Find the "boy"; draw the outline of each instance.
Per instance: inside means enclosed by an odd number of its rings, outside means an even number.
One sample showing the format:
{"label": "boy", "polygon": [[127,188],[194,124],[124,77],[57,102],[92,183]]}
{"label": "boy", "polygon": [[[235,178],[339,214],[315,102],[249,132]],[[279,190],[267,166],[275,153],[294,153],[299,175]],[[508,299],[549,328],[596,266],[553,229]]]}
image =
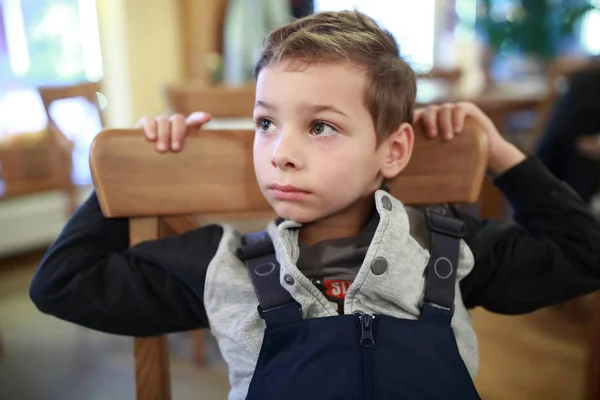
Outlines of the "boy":
{"label": "boy", "polygon": [[[230,226],[208,226],[174,237],[143,243],[129,249],[127,220],[102,218],[95,194],[80,207],[46,255],[32,283],[31,297],[40,310],[66,320],[109,333],[143,336],[210,327],[230,370],[230,399],[456,399],[479,398],[472,381],[477,369],[477,344],[467,309],[479,306],[501,313],[524,313],[599,289],[600,223],[568,187],[552,178],[537,161],[526,157],[501,137],[491,121],[471,104],[432,106],[413,115],[416,88],[414,73],[400,57],[394,38],[358,11],[315,14],[278,29],[269,36],[257,65],[254,160],[258,184],[280,219],[268,226],[268,234],[241,238]],[[424,214],[403,205],[380,187],[406,167],[412,151],[413,133],[410,122],[423,123],[431,136],[442,135],[448,140],[460,132],[467,115],[483,123],[489,138],[489,170],[515,209],[521,227],[484,223],[456,211],[453,219],[443,208],[439,214]],[[147,135],[161,151],[181,149],[186,130],[185,118],[178,116],[142,121]],[[187,119],[190,126],[200,126],[211,118],[202,112]]]}

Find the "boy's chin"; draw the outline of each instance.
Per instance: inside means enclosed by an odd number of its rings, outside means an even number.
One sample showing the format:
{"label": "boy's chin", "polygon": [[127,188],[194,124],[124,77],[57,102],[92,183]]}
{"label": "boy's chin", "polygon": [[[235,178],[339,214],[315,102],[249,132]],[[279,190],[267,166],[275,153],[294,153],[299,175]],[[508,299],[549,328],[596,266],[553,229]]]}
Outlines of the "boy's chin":
{"label": "boy's chin", "polygon": [[318,211],[302,205],[295,203],[282,202],[282,203],[273,204],[274,211],[276,212],[278,216],[286,220],[290,220],[299,223],[305,224],[313,222],[323,217],[323,213],[319,213]]}

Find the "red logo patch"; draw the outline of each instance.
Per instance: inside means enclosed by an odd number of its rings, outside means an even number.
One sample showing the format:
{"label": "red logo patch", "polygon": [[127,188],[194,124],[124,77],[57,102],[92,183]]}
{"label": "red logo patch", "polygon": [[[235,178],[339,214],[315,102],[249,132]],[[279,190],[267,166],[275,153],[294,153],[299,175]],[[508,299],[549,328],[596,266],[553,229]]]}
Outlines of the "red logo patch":
{"label": "red logo patch", "polygon": [[324,280],[324,284],[326,288],[326,295],[330,297],[341,299],[345,298],[347,291],[351,284],[351,281],[343,280]]}

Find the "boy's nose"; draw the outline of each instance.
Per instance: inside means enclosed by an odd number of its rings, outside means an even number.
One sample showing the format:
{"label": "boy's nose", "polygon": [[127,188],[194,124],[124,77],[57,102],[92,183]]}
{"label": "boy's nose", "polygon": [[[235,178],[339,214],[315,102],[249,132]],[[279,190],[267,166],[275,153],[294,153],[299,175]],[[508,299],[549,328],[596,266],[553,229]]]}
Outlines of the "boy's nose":
{"label": "boy's nose", "polygon": [[291,136],[284,133],[282,133],[272,154],[271,161],[271,165],[282,170],[296,170],[302,167],[299,155],[299,143],[296,143]]}
{"label": "boy's nose", "polygon": [[271,161],[271,165],[276,168],[283,170],[293,170],[298,169],[299,164],[297,160],[296,160],[287,153],[283,153],[280,151],[274,151]]}

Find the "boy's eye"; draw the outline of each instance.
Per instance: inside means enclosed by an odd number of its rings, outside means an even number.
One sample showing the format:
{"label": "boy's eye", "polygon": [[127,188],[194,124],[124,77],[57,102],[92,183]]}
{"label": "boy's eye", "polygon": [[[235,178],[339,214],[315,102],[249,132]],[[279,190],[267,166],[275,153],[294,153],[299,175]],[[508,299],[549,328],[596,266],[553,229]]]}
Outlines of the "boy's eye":
{"label": "boy's eye", "polygon": [[336,135],[337,131],[332,126],[324,122],[318,121],[313,124],[311,131],[313,132],[310,132],[316,136],[325,137]]}
{"label": "boy's eye", "polygon": [[259,118],[261,119],[258,119],[256,124],[259,129],[263,132],[272,132],[275,128],[275,126],[272,121],[269,120],[264,118]]}

